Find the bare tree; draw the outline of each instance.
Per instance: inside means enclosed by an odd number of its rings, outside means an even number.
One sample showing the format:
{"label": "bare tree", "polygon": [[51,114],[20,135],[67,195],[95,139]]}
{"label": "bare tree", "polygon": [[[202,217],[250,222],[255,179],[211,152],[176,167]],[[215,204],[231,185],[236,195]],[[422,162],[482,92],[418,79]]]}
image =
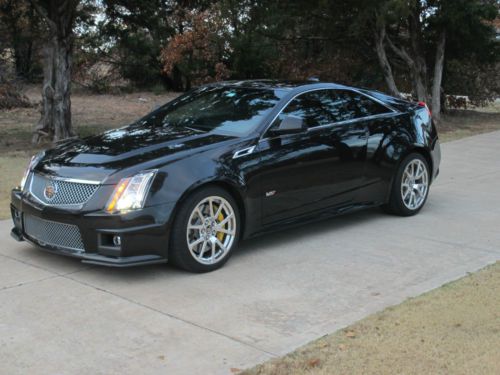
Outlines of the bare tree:
{"label": "bare tree", "polygon": [[73,39],[73,27],[75,22],[77,6],[80,0],[31,0],[33,5],[48,27],[49,34],[47,42],[43,49],[44,63],[44,76],[42,92],[42,110],[41,117],[34,131],[33,142],[37,144],[44,135],[55,141],[73,136],[71,117],[71,101],[70,97],[71,87],[71,71]]}
{"label": "bare tree", "polygon": [[440,34],[437,45],[436,50],[436,57],[434,69],[434,73],[432,91],[432,109],[434,116],[435,121],[441,121],[441,89],[443,72],[445,52],[446,40],[446,33],[443,29]]}
{"label": "bare tree", "polygon": [[419,101],[427,102],[432,99],[432,109],[435,121],[439,121],[441,113],[441,92],[446,42],[446,27],[442,24],[436,42],[435,59],[432,80],[432,91],[429,92],[431,77],[428,77],[428,68],[422,35],[425,29],[422,18],[422,2],[412,0],[409,4],[408,12],[403,24],[392,28],[392,37],[390,37],[383,15],[377,17],[377,30],[375,37],[375,45],[379,61],[387,84],[392,95],[399,94],[393,75],[390,61],[385,50],[387,45],[396,57],[403,61],[410,73],[414,93]]}
{"label": "bare tree", "polygon": [[382,70],[385,80],[389,90],[390,94],[396,97],[400,97],[401,96],[396,84],[393,73],[392,68],[387,55],[385,47],[386,33],[386,26],[384,21],[380,20],[375,33],[375,47],[380,66]]}

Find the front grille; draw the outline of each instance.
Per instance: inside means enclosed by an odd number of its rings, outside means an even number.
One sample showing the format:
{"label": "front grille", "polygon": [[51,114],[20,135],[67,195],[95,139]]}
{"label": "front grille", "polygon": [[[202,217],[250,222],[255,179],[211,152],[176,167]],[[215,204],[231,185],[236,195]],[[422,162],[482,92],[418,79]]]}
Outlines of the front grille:
{"label": "front grille", "polygon": [[48,245],[78,252],[84,252],[84,246],[79,228],[75,225],[56,222],[42,219],[29,215],[24,215],[24,231],[27,236],[39,242],[41,246]]}
{"label": "front grille", "polygon": [[88,183],[72,182],[63,180],[53,179],[33,173],[30,182],[30,193],[43,203],[47,205],[58,206],[68,206],[77,205],[79,206],[85,204],[97,190],[99,186],[98,184]]}

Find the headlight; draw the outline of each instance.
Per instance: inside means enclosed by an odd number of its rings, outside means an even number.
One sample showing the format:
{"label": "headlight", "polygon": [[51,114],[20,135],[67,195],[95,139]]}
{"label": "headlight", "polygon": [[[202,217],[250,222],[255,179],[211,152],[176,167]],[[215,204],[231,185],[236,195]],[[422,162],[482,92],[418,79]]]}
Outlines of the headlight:
{"label": "headlight", "polygon": [[45,153],[44,151],[41,152],[31,157],[31,159],[24,173],[20,183],[20,190],[24,190],[27,179],[29,175],[29,174],[42,158],[44,157]]}
{"label": "headlight", "polygon": [[120,180],[106,206],[106,212],[113,212],[125,211],[143,208],[147,194],[149,190],[154,177],[157,171],[155,170],[151,170],[142,172],[134,176],[126,178]]}

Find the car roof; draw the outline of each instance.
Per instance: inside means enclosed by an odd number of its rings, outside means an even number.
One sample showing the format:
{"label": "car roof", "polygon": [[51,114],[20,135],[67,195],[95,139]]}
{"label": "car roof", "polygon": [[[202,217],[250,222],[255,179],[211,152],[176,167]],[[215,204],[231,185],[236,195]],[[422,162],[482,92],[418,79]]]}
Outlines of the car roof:
{"label": "car roof", "polygon": [[235,87],[261,89],[266,89],[270,90],[281,91],[289,95],[296,95],[310,90],[321,89],[347,89],[362,93],[372,98],[400,111],[407,111],[414,104],[400,98],[396,98],[376,90],[366,88],[356,87],[330,82],[325,82],[312,78],[308,80],[286,80],[266,79],[225,81],[217,82],[206,85],[212,87]]}
{"label": "car roof", "polygon": [[317,81],[312,79],[308,80],[284,80],[262,79],[257,80],[243,80],[225,81],[211,84],[215,86],[228,87],[261,88],[262,89],[285,90],[290,91],[299,88],[312,87],[310,88],[319,87],[327,87],[331,88],[335,87],[340,88],[347,88],[348,86],[341,85],[334,83]]}

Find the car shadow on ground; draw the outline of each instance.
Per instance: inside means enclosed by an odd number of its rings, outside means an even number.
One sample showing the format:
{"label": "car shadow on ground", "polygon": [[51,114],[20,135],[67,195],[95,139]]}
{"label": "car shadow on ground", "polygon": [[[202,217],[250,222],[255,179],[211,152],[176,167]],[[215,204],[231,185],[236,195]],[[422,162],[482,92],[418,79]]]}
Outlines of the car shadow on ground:
{"label": "car shadow on ground", "polygon": [[[388,216],[379,209],[375,208],[356,212],[281,230],[242,241],[229,262],[225,267],[230,267],[233,262],[243,262],[245,257],[270,251],[281,251],[286,252],[286,247],[299,241],[333,232],[341,231],[347,228],[372,220]],[[26,258],[32,259],[32,263],[38,264],[42,267],[54,270],[66,268],[75,268],[67,272],[62,271],[57,273],[69,277],[73,274],[90,271],[107,277],[118,278],[129,281],[136,280],[147,280],[158,277],[167,278],[192,277],[193,274],[180,270],[168,264],[149,265],[126,268],[113,268],[82,264],[81,268],[77,259],[69,258],[59,255],[49,253],[27,244],[22,250]]]}
{"label": "car shadow on ground", "polygon": [[[383,216],[388,216],[379,208],[374,208],[363,210],[329,218],[291,227],[262,235],[242,241],[239,247],[232,257],[232,260],[254,252],[273,251],[278,246],[282,247],[288,244],[293,244],[300,240],[323,235],[327,233],[334,233],[370,220],[374,220]],[[283,252],[283,249],[278,250]]]}
{"label": "car shadow on ground", "polygon": [[[381,209],[375,208],[337,216],[329,219],[321,220],[263,235],[242,241],[229,262],[223,269],[230,267],[236,263],[245,262],[247,257],[258,256],[276,252],[282,252],[284,258],[287,247],[300,241],[306,241],[328,233],[335,233],[371,220],[376,220],[387,216]],[[163,281],[173,278],[178,279],[203,276],[208,274],[195,275],[176,268],[168,264],[149,265],[125,268],[106,267],[82,264],[76,259],[66,257],[45,252],[27,243],[21,250],[24,259],[30,259],[29,263],[42,268],[46,268],[66,277],[71,278],[81,272],[89,272],[113,281],[134,282],[147,282],[159,278]]]}

